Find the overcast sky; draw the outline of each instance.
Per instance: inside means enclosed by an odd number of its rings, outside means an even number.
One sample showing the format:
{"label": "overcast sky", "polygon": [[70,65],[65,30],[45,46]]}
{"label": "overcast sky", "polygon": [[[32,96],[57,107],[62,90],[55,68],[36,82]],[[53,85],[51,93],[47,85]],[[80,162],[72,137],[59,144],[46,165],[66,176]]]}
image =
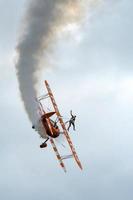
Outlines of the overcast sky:
{"label": "overcast sky", "polygon": [[65,174],[59,167],[54,154],[49,143],[47,149],[42,150],[38,147],[42,141],[36,133],[31,128],[31,124],[25,112],[22,102],[20,98],[14,64],[15,60],[15,48],[22,21],[21,20],[28,2],[24,0],[16,1],[18,0],[9,1],[0,0],[0,63],[0,92],[1,96],[0,101],[1,121],[0,154],[0,199],[5,200],[15,200],[19,199],[32,200],[39,200],[43,199],[50,200],[82,200],[129,200],[133,198],[133,146],[132,144],[133,138],[133,60],[132,56],[133,50],[133,26],[132,22],[133,16],[133,2],[130,0],[109,1],[93,10],[91,15],[82,26],[80,32],[74,32],[72,36],[66,35],[57,42],[49,54],[51,68],[41,73],[38,85],[38,93],[40,94],[43,90],[43,80],[47,79],[52,87],[63,116],[67,119],[69,118],[69,112],[72,108],[77,117],[76,132],[71,131],[71,136],[83,165],[83,171],[81,172],[76,165],[73,160],[66,161],[66,166],[69,171]]}

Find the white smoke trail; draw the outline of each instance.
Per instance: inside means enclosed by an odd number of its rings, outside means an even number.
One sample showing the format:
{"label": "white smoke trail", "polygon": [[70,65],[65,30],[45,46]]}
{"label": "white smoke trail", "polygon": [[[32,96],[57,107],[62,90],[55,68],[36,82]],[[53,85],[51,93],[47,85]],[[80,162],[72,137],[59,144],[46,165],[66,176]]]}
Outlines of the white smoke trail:
{"label": "white smoke trail", "polygon": [[94,2],[96,2],[99,0],[32,0],[27,10],[24,20],[22,28],[23,28],[21,36],[18,41],[17,48],[16,47],[18,58],[16,65],[17,75],[22,99],[26,110],[30,120],[33,124],[35,122],[36,114],[36,106],[34,98],[37,96],[35,86],[37,82],[37,78],[36,74],[40,68],[40,63],[43,57],[45,61],[45,54],[47,50],[52,44],[56,38],[56,33],[62,30],[66,27],[71,24],[79,24],[84,15],[86,6],[90,5]]}

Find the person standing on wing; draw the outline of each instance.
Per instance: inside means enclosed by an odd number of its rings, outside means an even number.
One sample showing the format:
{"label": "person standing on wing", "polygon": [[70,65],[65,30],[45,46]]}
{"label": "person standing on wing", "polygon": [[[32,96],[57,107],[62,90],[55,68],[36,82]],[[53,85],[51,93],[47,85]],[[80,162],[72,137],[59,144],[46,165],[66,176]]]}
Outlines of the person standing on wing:
{"label": "person standing on wing", "polygon": [[[72,114],[72,110],[70,111],[71,117],[69,121],[68,120],[69,124],[68,129],[67,128],[68,132],[72,124],[74,132],[75,130],[75,123],[76,115],[74,115]],[[67,122],[66,121],[66,123],[67,123]]]}

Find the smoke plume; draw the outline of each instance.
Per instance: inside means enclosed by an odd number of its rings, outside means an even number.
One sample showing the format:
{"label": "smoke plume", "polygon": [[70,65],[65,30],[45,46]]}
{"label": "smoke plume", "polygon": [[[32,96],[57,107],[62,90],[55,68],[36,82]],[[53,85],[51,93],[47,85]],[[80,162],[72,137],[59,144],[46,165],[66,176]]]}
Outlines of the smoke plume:
{"label": "smoke plume", "polygon": [[[42,59],[46,59],[45,57],[47,50],[52,44],[56,39],[57,33],[62,30],[70,24],[79,23],[83,17],[85,10],[86,6],[92,4],[95,0],[31,0],[25,15],[21,29],[23,30],[20,36],[17,45],[17,49],[16,47],[18,57],[16,65],[17,75],[19,83],[19,87],[22,99],[24,103],[24,106],[30,119],[33,124],[36,118],[36,108],[35,97],[37,96],[37,92],[35,86],[37,82],[37,78],[36,74],[40,68],[40,63]],[[45,69],[45,66],[42,67]]]}

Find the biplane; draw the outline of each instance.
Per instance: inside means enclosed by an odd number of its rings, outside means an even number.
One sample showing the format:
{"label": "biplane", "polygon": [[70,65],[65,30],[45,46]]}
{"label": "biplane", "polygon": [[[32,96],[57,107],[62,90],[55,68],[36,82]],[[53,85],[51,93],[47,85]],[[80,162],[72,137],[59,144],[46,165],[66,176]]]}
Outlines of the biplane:
{"label": "biplane", "polygon": [[[47,81],[45,79],[45,85],[47,90],[47,94],[37,98],[38,106],[39,104],[39,116],[40,114],[39,123],[39,127],[38,131],[42,138],[46,139],[46,140],[42,145],[41,143],[40,148],[45,148],[47,145],[46,141],[48,141],[49,140],[55,153],[56,157],[59,162],[60,165],[64,171],[65,172],[66,172],[66,168],[64,162],[65,159],[73,158],[76,162],[80,169],[82,169],[82,166],[75,149],[65,124],[62,117],[60,113],[53,94],[51,89]],[[61,156],[58,149],[56,144],[55,139],[59,137],[62,134],[66,141],[67,145],[68,145],[70,154],[65,156]],[[42,103],[42,101],[45,101],[49,97],[52,107],[53,110],[49,112],[47,110],[46,112],[45,106],[42,104],[45,104],[44,102]],[[55,115],[56,119],[55,121],[51,118]]]}

